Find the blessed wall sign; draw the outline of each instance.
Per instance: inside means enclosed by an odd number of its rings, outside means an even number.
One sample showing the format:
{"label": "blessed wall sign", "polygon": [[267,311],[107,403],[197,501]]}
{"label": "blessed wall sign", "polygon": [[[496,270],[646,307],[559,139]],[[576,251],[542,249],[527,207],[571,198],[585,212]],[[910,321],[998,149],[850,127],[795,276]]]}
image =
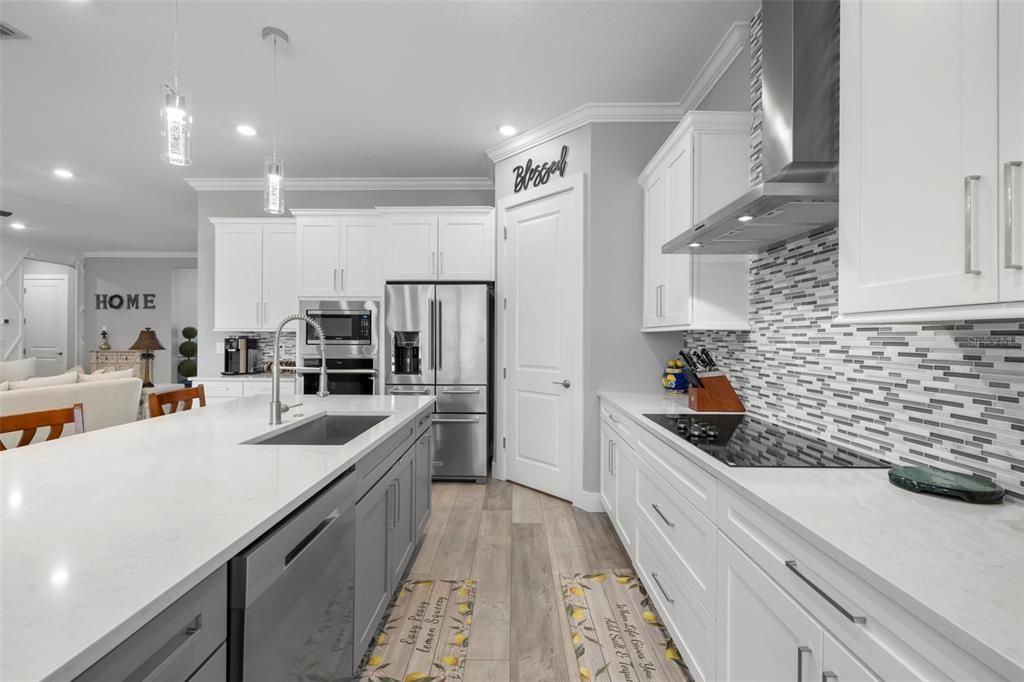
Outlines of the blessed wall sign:
{"label": "blessed wall sign", "polygon": [[569,149],[567,145],[562,145],[559,159],[545,162],[540,165],[534,165],[533,159],[528,159],[524,165],[518,165],[513,168],[514,180],[514,194],[530,187],[538,187],[546,184],[556,172],[561,178],[565,175],[567,163],[567,157]]}
{"label": "blessed wall sign", "polygon": [[156,308],[155,298],[155,294],[151,293],[129,293],[125,294],[96,294],[95,301],[95,308],[98,310],[119,310],[123,309],[127,310],[142,309],[151,310]]}

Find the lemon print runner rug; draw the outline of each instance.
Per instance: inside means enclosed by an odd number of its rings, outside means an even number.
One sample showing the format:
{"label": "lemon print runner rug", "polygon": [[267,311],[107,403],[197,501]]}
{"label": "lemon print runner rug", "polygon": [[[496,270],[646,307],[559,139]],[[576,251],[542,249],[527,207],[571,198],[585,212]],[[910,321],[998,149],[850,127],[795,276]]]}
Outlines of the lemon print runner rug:
{"label": "lemon print runner rug", "polygon": [[578,665],[579,679],[584,682],[692,682],[692,677],[646,591],[633,571],[624,569],[582,574],[561,575],[560,580],[565,612]]}
{"label": "lemon print runner rug", "polygon": [[476,594],[476,579],[458,580],[408,580],[403,584],[393,602],[389,616],[375,643],[366,655],[358,681],[363,682],[437,682],[463,679]]}

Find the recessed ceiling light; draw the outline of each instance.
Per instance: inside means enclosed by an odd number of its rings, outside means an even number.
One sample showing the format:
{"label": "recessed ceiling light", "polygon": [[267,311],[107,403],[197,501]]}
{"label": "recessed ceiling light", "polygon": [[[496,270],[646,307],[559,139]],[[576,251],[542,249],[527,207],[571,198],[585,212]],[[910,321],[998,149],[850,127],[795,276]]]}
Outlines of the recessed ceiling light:
{"label": "recessed ceiling light", "polygon": [[74,175],[73,172],[67,169],[61,168],[57,168],[53,170],[55,176],[65,179],[69,179],[75,176]]}
{"label": "recessed ceiling light", "polygon": [[507,137],[516,134],[517,130],[515,127],[509,124],[505,124],[498,127],[498,132],[502,135]]}
{"label": "recessed ceiling light", "polygon": [[753,220],[753,216],[747,215],[743,215],[745,216],[741,216],[737,219],[741,222],[745,222],[743,223]]}
{"label": "recessed ceiling light", "polygon": [[240,134],[244,136],[254,136],[257,134],[257,130],[253,126],[246,124],[240,124],[236,126],[236,131]]}
{"label": "recessed ceiling light", "polygon": [[702,242],[692,242],[687,245],[691,248],[698,248],[702,246]]}
{"label": "recessed ceiling light", "polygon": [[25,224],[24,224],[20,222],[12,222],[10,225],[11,229],[22,230],[26,228]]}

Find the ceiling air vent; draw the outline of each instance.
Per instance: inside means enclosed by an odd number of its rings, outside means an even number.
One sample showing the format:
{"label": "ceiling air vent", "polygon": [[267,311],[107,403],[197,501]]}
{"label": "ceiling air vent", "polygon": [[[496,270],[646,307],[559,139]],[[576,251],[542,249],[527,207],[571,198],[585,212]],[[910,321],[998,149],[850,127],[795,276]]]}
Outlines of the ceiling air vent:
{"label": "ceiling air vent", "polygon": [[6,40],[9,39],[29,39],[28,35],[10,25],[5,22],[0,21],[0,39]]}

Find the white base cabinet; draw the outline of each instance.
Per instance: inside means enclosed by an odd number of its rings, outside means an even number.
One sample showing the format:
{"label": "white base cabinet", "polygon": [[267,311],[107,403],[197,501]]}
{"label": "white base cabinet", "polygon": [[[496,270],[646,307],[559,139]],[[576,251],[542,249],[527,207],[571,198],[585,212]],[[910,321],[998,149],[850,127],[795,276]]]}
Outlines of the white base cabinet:
{"label": "white base cabinet", "polygon": [[694,112],[687,114],[638,178],[644,192],[643,331],[676,331],[686,329],[748,329],[748,297],[749,257],[745,255],[715,255],[661,254],[662,245],[690,228],[697,222],[738,197],[749,188],[747,164],[751,114],[743,112]]}
{"label": "white base cabinet", "polygon": [[[658,438],[661,427],[626,412],[604,398],[600,405],[601,461],[602,469],[600,498],[677,647],[697,681],[750,682],[835,682],[1007,680],[938,633],[931,624],[917,618],[820,550],[793,533],[682,452]],[[629,458],[631,483],[624,484],[623,461]]]}

